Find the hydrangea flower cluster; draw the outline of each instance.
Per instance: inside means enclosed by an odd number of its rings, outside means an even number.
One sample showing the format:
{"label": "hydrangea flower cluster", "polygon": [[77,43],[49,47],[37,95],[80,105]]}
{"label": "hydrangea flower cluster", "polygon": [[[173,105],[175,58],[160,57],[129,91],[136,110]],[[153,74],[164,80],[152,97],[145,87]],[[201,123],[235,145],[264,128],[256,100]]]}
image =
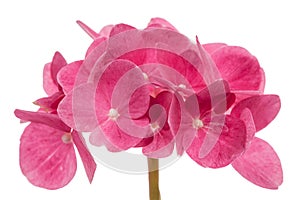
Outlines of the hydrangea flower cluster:
{"label": "hydrangea flower cluster", "polygon": [[83,135],[89,132],[89,142],[95,146],[105,146],[109,152],[119,152],[132,148],[141,148],[144,155],[149,158],[156,159],[168,157],[175,151],[179,155],[187,154],[202,167],[219,168],[230,165],[245,178],[255,184],[264,188],[275,189],[282,184],[283,174],[280,161],[275,151],[267,142],[257,137],[256,133],[267,126],[276,116],[280,109],[280,98],[276,95],[264,94],[265,75],[256,58],[245,49],[237,46],[231,46],[221,43],[200,44],[197,37],[195,42],[183,35],[167,21],[161,18],[153,18],[145,29],[137,29],[127,24],[107,25],[98,34],[82,22],[78,21],[79,25],[93,40],[85,55],[84,59],[68,63],[59,52],[55,53],[51,62],[45,65],[43,76],[43,86],[47,96],[33,102],[40,108],[35,112],[16,109],[14,114],[24,122],[30,122],[21,136],[20,149],[20,166],[23,173],[32,184],[47,189],[56,189],[66,186],[72,179],[76,171],[76,157],[74,145],[77,149],[83,163],[89,181],[92,182],[96,168],[96,164]]}

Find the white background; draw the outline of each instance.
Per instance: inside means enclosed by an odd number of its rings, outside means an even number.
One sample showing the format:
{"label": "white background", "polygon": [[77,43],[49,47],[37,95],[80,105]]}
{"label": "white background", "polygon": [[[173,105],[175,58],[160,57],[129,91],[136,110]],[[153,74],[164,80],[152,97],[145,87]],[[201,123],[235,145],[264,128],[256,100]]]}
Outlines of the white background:
{"label": "white background", "polygon": [[163,200],[196,199],[224,199],[239,200],[266,199],[275,200],[300,198],[300,156],[299,141],[300,137],[299,126],[299,85],[300,32],[299,30],[300,8],[296,0],[268,1],[231,1],[191,1],[187,0],[175,1],[158,0],[144,1],[115,0],[95,1],[85,0],[80,2],[55,0],[50,1],[16,0],[0,2],[0,137],[0,199],[74,199],[148,199],[147,175],[132,175],[119,173],[99,164],[93,183],[89,184],[80,161],[77,172],[70,184],[60,190],[50,191],[32,186],[22,174],[19,168],[18,153],[19,139],[24,127],[13,115],[13,109],[18,108],[32,110],[37,108],[30,103],[34,100],[45,95],[42,89],[42,70],[45,63],[50,61],[55,51],[60,51],[69,62],[82,59],[87,48],[92,41],[74,22],[79,19],[98,31],[103,25],[123,22],[139,28],[145,27],[151,17],[162,17],[167,19],[184,34],[193,39],[197,34],[201,43],[215,42],[223,42],[233,45],[239,45],[246,48],[257,57],[266,73],[267,80],[266,93],[274,93],[280,95],[282,102],[282,108],[277,118],[265,129],[257,135],[266,140],[274,147],[281,159],[284,172],[284,184],[277,190],[269,190],[258,187],[245,180],[229,166],[218,170],[205,169],[199,166],[186,156],[170,167],[160,172],[160,186]]}

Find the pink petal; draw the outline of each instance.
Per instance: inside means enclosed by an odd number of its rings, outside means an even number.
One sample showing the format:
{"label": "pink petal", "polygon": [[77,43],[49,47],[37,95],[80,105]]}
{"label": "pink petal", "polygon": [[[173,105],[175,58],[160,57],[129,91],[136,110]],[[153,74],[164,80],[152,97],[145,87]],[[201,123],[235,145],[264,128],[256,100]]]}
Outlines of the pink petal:
{"label": "pink petal", "polygon": [[222,80],[217,80],[196,94],[196,98],[193,95],[188,98],[187,99],[185,103],[187,110],[193,117],[198,117],[201,115],[203,115],[212,109],[216,107],[217,107],[219,112],[223,111],[223,114],[227,109],[227,108],[231,106],[234,100],[234,96],[230,95],[228,95],[229,93],[229,89],[228,84],[226,81]]}
{"label": "pink petal", "polygon": [[239,102],[232,110],[231,115],[232,115],[239,118],[241,115],[242,111],[246,108],[247,108],[251,111],[254,122],[255,123],[256,131],[257,132],[262,129],[266,127],[277,115],[280,109],[281,105],[280,99],[279,96],[275,95],[261,95],[259,96],[255,96],[247,98]]}
{"label": "pink petal", "polygon": [[170,23],[166,20],[162,18],[158,18],[159,17],[155,18],[152,18],[148,24],[147,28],[155,27],[156,28],[164,28],[169,29],[175,31],[177,31],[178,32],[176,28]]}
{"label": "pink petal", "polygon": [[[149,127],[140,126],[136,123],[140,120],[134,120],[133,117],[142,117],[148,109],[149,103],[149,91],[147,87],[143,87],[148,84],[142,74],[141,70],[132,63],[124,60],[116,60],[108,65],[97,83],[98,84],[95,100],[97,106],[95,107],[99,125],[103,131],[103,133],[109,141],[111,143],[118,148],[123,149],[127,149],[138,144],[143,137],[148,134]],[[116,119],[110,118],[109,115],[112,109],[117,113]]]}
{"label": "pink petal", "polygon": [[282,184],[283,180],[283,173],[280,160],[278,156],[272,147],[268,143],[263,140],[258,138],[254,138],[251,143],[251,144],[244,154],[235,160],[232,165],[236,171],[237,171],[245,178],[258,186],[270,189],[276,189]]}
{"label": "pink petal", "polygon": [[78,151],[82,161],[88,178],[90,183],[92,182],[96,168],[96,164],[92,156],[87,147],[84,139],[82,135],[76,131],[72,131],[72,135],[73,141]]}
{"label": "pink petal", "polygon": [[[129,60],[139,66],[141,66],[142,70],[148,75],[150,80],[154,78],[159,78],[170,81],[174,86],[178,87],[179,85],[183,85],[187,88],[193,89],[198,91],[204,87],[205,85],[202,75],[198,72],[196,67],[190,64],[190,62],[180,55],[175,54],[174,52],[157,49],[139,49],[128,53],[120,57],[123,59]],[[162,87],[167,87],[168,85],[160,81]],[[156,65],[153,63],[157,63]]]}
{"label": "pink petal", "polygon": [[75,174],[77,166],[76,165],[76,161],[75,152],[73,147],[72,142],[66,143],[62,140],[63,135],[64,137],[65,132],[57,130],[42,124],[32,123],[26,127],[23,134],[22,134],[20,146],[20,166],[23,173],[32,184],[42,188],[51,189],[56,189],[61,188],[68,184],[71,181]]}
{"label": "pink petal", "polygon": [[60,102],[64,97],[65,96],[63,92],[61,91],[59,91],[48,97],[41,98],[33,102],[35,104],[39,106],[47,112],[56,112],[58,105]]}
{"label": "pink petal", "polygon": [[21,120],[28,121],[32,122],[46,125],[53,128],[61,131],[68,132],[70,131],[70,128],[55,114],[46,113],[42,112],[35,112],[27,111],[16,109],[14,112],[15,116],[21,119]]}
{"label": "pink petal", "polygon": [[113,152],[119,152],[123,150],[119,148],[118,148],[108,141],[108,139],[104,136],[103,131],[99,128],[101,127],[97,127],[93,132],[92,131],[89,137],[89,141],[92,145],[97,146],[99,147],[104,145],[107,149],[108,151]]}
{"label": "pink petal", "polygon": [[129,25],[125,24],[118,24],[114,26],[113,26],[111,30],[110,29],[110,33],[109,37],[111,37],[120,33],[123,32],[130,30],[135,30],[135,28]]}
{"label": "pink petal", "polygon": [[106,38],[104,37],[99,37],[101,38],[96,38],[89,47],[86,53],[85,57],[88,57],[89,54],[98,47],[100,46],[100,44],[104,42],[105,40],[106,42]]}
{"label": "pink petal", "polygon": [[204,44],[202,45],[206,52],[210,54],[211,56],[215,51],[220,50],[218,49],[228,46],[224,43],[206,43],[208,44]]}
{"label": "pink petal", "polygon": [[244,123],[246,127],[247,134],[246,143],[246,147],[247,149],[251,142],[255,135],[256,131],[255,125],[251,111],[247,108],[245,108],[241,113],[240,118]]}
{"label": "pink petal", "polygon": [[[206,132],[204,128],[200,128],[198,131],[198,135],[194,138],[194,140],[190,146],[187,150],[187,154],[195,161],[200,165],[204,167],[217,168],[223,167],[229,164],[244,151],[245,147],[246,137],[246,132],[244,123],[240,120],[230,116],[226,116],[224,125],[220,124],[221,125],[213,124],[209,126],[209,131]],[[201,148],[206,137],[207,133],[211,135],[207,137],[214,137],[214,133],[218,139],[212,150],[203,158],[201,158]],[[221,134],[219,135],[218,131],[221,131]]]}
{"label": "pink petal", "polygon": [[240,95],[238,99],[245,98],[245,95],[250,95],[263,93],[264,89],[265,81],[264,73],[259,64],[256,58],[252,55],[245,49],[241,47],[231,46],[226,46],[216,50],[211,54],[212,58],[216,64],[222,76],[222,78],[229,82],[230,87],[233,92]]}
{"label": "pink petal", "polygon": [[110,35],[111,30],[113,29],[114,25],[107,25],[105,26],[101,29],[99,33],[99,37],[101,37],[108,38]]}
{"label": "pink petal", "polygon": [[79,26],[93,39],[97,39],[95,38],[99,37],[99,34],[94,31],[89,27],[85,24],[79,20],[76,21]]}
{"label": "pink petal", "polygon": [[81,65],[82,65],[83,61],[76,61],[67,65],[59,71],[58,75],[57,76],[58,83],[60,84],[63,89],[64,93],[66,94],[72,90],[76,81],[77,75]]}
{"label": "pink petal", "polygon": [[47,63],[44,67],[43,72],[43,86],[44,90],[49,96],[54,94],[55,93],[59,91],[58,86],[54,81],[52,78],[51,71],[51,63]]}
{"label": "pink petal", "polygon": [[51,73],[51,74],[53,81],[57,86],[58,84],[57,79],[57,75],[60,70],[66,65],[67,65],[67,63],[63,56],[58,52],[55,52],[55,53],[52,60],[51,65],[51,69],[50,67]]}
{"label": "pink petal", "polygon": [[93,84],[83,84],[76,88],[66,95],[64,99],[60,103],[57,110],[59,116],[64,123],[76,130],[82,132],[87,132],[92,131],[96,128],[98,123],[95,112],[95,90]]}
{"label": "pink petal", "polygon": [[154,133],[152,142],[148,145],[143,148],[143,152],[147,157],[157,158],[166,157],[172,154],[174,147],[175,135],[171,130],[169,125],[167,121],[167,114],[172,104],[174,96],[171,92],[161,92],[156,98],[152,98],[150,104],[149,114],[151,126],[156,125],[158,126],[156,130],[154,129],[153,133]]}

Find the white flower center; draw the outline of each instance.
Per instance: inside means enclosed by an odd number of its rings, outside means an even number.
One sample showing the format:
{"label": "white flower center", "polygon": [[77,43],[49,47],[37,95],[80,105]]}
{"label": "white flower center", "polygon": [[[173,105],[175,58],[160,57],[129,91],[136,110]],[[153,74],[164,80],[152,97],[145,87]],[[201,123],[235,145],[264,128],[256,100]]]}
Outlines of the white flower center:
{"label": "white flower center", "polygon": [[142,73],[145,80],[148,80],[149,79],[148,75],[144,72]]}
{"label": "white flower center", "polygon": [[193,120],[193,128],[197,129],[198,131],[198,129],[203,127],[204,126],[202,120],[201,120],[198,118],[197,118]]}
{"label": "white flower center", "polygon": [[186,89],[186,85],[182,84],[179,84],[178,87],[184,89]]}
{"label": "white flower center", "polygon": [[62,141],[66,144],[67,144],[71,143],[72,139],[71,133],[65,133],[61,138]]}
{"label": "white flower center", "polygon": [[115,120],[120,116],[117,110],[113,108],[112,107],[109,111],[108,115],[110,119]]}
{"label": "white flower center", "polygon": [[150,127],[153,133],[155,133],[160,127],[158,123],[156,122],[153,123],[152,124],[151,122]]}

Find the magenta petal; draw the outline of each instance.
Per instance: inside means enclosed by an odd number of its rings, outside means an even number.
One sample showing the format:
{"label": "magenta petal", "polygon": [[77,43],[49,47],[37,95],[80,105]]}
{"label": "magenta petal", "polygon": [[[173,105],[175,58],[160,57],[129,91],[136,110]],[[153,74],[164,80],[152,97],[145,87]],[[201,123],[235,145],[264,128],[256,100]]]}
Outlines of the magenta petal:
{"label": "magenta petal", "polygon": [[277,115],[280,109],[281,105],[280,99],[279,96],[275,95],[261,95],[259,96],[255,96],[247,98],[239,102],[232,110],[231,115],[232,115],[239,118],[241,115],[244,109],[247,108],[251,111],[254,122],[255,123],[256,131],[257,132],[267,126]]}
{"label": "magenta petal", "polygon": [[82,135],[76,131],[73,131],[72,134],[72,138],[75,145],[78,151],[82,161],[88,178],[90,183],[92,182],[96,168],[96,164],[92,156],[87,147],[84,139]]}
{"label": "magenta petal", "polygon": [[122,32],[130,30],[134,30],[135,28],[129,25],[125,24],[118,24],[114,26],[113,26],[111,30],[110,31],[110,37],[111,37]]}
{"label": "magenta petal", "polygon": [[185,104],[186,107],[188,112],[194,117],[198,117],[201,115],[203,115],[212,109],[216,107],[217,107],[218,111],[219,112],[223,111],[223,114],[227,109],[227,108],[231,106],[234,100],[234,96],[230,95],[228,95],[229,91],[228,83],[226,81],[222,80],[217,80],[205,88],[195,95],[190,96],[186,101]]}
{"label": "magenta petal", "polygon": [[175,31],[177,31],[177,29],[170,23],[166,20],[162,18],[160,18],[156,17],[158,18],[152,18],[148,24],[147,28],[155,27],[156,28],[164,28],[169,29]]}
{"label": "magenta petal", "polygon": [[278,156],[272,147],[268,143],[263,140],[258,138],[254,138],[251,143],[251,144],[244,154],[235,160],[232,164],[235,170],[239,172],[243,177],[255,184],[262,187],[270,189],[276,189],[282,184],[283,180],[283,173],[280,160]]}
{"label": "magenta petal", "polygon": [[70,128],[55,114],[46,113],[42,112],[35,112],[27,111],[16,109],[14,112],[15,116],[21,119],[21,120],[28,121],[32,122],[37,123],[43,124],[53,128],[57,129],[61,131],[69,132],[70,130]]}
{"label": "magenta petal", "polygon": [[76,81],[77,74],[83,61],[76,61],[67,65],[59,71],[58,75],[57,76],[58,83],[60,84],[66,94],[72,90]]}
{"label": "magenta petal", "polygon": [[[224,125],[220,125],[214,124],[209,127],[211,129],[209,132],[205,132],[202,128],[198,130],[198,135],[194,139],[194,140],[190,146],[187,150],[187,154],[195,161],[200,165],[204,167],[217,168],[223,167],[229,164],[244,151],[245,147],[246,137],[246,132],[244,123],[240,120],[230,116],[226,116]],[[217,142],[209,153],[202,159],[200,153],[205,137],[212,137],[219,132],[218,129],[221,129],[221,133],[218,138]],[[208,134],[213,134],[210,136],[205,136]],[[218,137],[218,135],[215,136]]]}
{"label": "magenta petal", "polygon": [[51,65],[51,75],[53,80],[56,85],[58,85],[57,79],[57,75],[60,70],[66,65],[67,65],[67,63],[63,56],[58,52],[55,52]]}
{"label": "magenta petal", "polygon": [[250,95],[263,93],[264,89],[265,81],[264,73],[261,68],[256,58],[252,55],[245,49],[241,47],[231,46],[226,46],[213,52],[211,56],[218,68],[222,76],[222,78],[228,81],[231,89],[234,93],[242,95],[241,98],[245,95]]}
{"label": "magenta petal", "polygon": [[93,39],[95,39],[100,35],[94,31],[89,27],[85,24],[79,20],[76,21],[79,26]]}
{"label": "magenta petal", "polygon": [[41,98],[37,100],[34,102],[33,103],[39,106],[43,109],[48,112],[56,112],[58,105],[60,102],[64,97],[65,96],[63,92],[61,91],[59,91],[48,97]]}
{"label": "magenta petal", "polygon": [[23,133],[21,138],[20,149],[20,166],[23,173],[32,184],[42,188],[51,189],[56,189],[61,188],[68,184],[71,181],[75,174],[77,166],[76,163],[75,151],[71,142],[65,143],[62,139],[65,133],[42,124],[32,123],[26,127]]}

